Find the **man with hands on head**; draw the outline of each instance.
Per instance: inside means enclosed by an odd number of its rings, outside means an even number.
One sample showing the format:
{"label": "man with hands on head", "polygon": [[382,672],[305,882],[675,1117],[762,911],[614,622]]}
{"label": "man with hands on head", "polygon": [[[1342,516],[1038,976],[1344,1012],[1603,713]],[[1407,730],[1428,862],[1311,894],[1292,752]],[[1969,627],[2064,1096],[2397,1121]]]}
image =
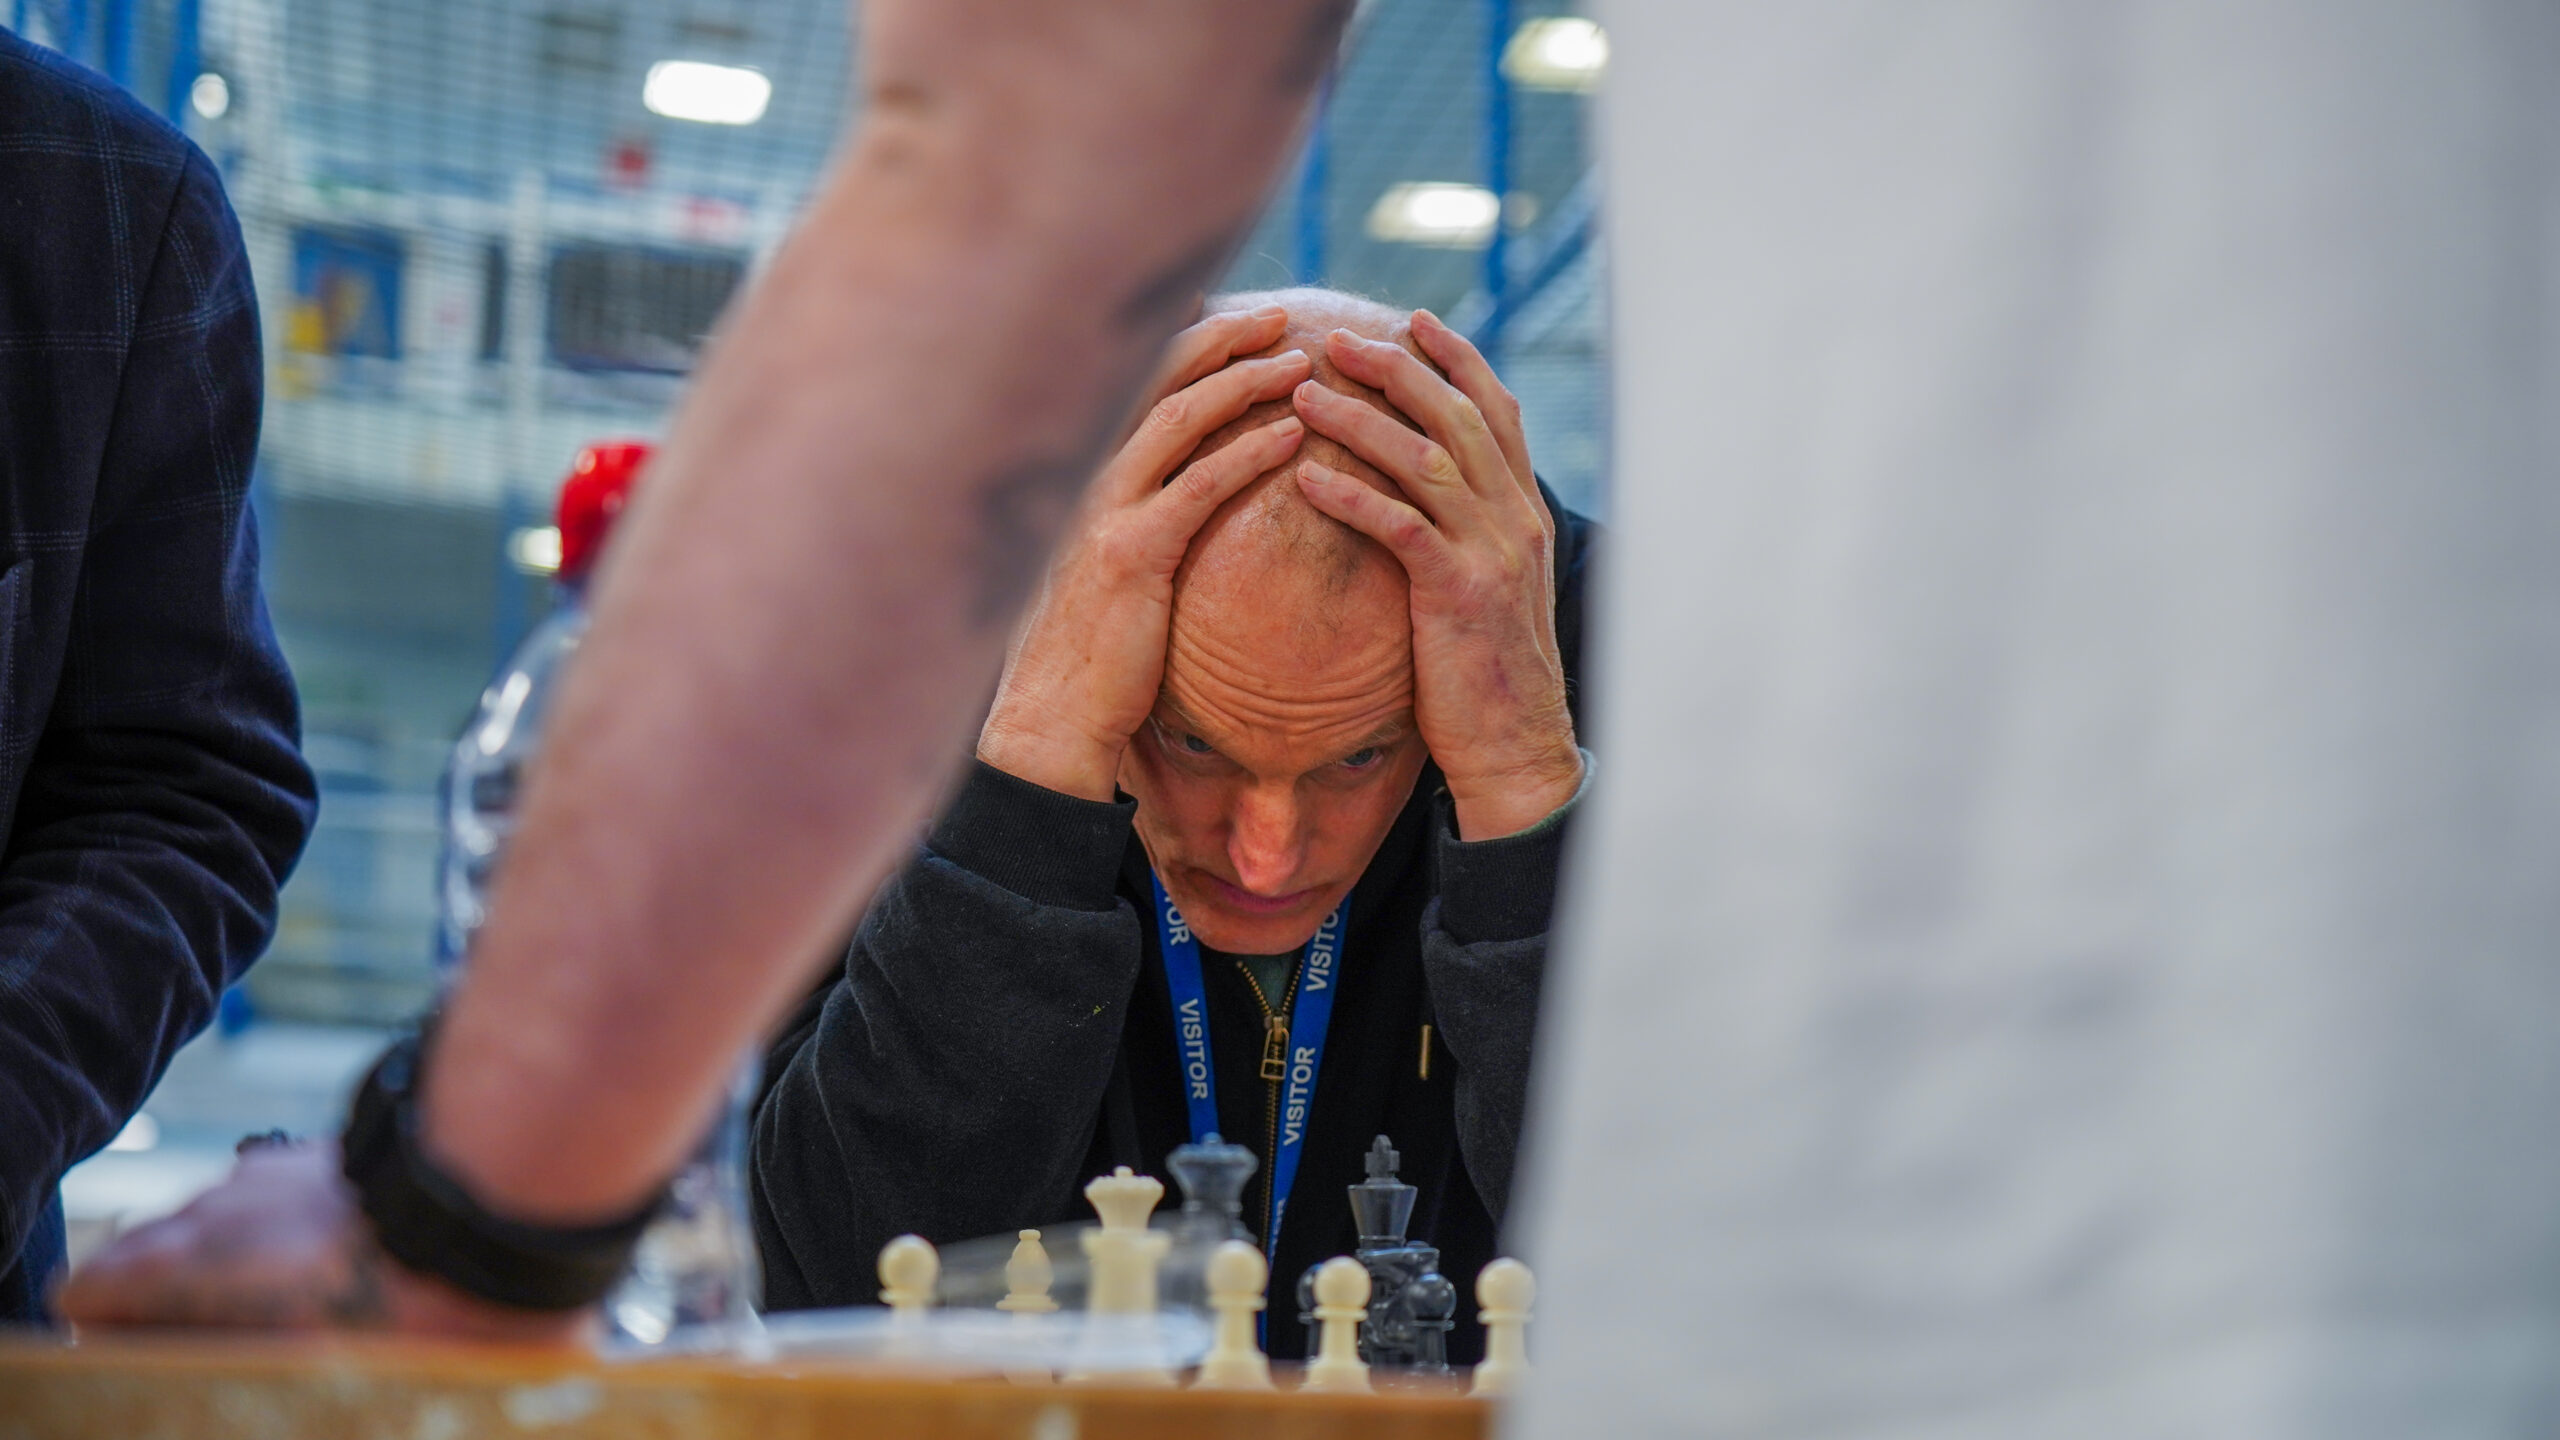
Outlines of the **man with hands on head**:
{"label": "man with hands on head", "polygon": [[[1436,321],[1329,291],[1224,297],[1175,343],[1153,407],[1099,478],[1015,641],[968,774],[921,852],[875,899],[840,970],[777,1044],[755,1128],[753,1181],[770,1304],[780,1308],[868,1301],[879,1246],[907,1230],[943,1243],[1079,1217],[1083,1182],[1117,1164],[1161,1174],[1168,1151],[1213,1129],[1261,1158],[1246,1197],[1246,1223],[1265,1240],[1279,1210],[1275,1289],[1356,1240],[1344,1195],[1376,1134],[1392,1135],[1421,1198],[1412,1233],[1442,1247],[1445,1273],[1466,1277],[1492,1257],[1518,1137],[1563,831],[1590,773],[1571,709],[1590,523],[1559,508],[1534,478],[1516,403],[1472,345]],[[1480,1342],[1464,1314],[1451,1354],[1471,1358]],[[1297,1327],[1272,1325],[1274,1353],[1298,1353]]]}

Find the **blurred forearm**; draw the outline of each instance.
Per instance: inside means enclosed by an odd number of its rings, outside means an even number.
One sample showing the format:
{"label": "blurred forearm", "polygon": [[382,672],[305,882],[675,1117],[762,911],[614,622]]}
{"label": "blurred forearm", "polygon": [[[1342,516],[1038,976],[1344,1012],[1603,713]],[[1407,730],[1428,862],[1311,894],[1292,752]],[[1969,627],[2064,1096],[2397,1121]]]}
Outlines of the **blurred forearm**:
{"label": "blurred forearm", "polygon": [[430,1145],[491,1205],[529,1219],[583,1219],[626,1208],[673,1168],[700,1130],[740,1049],[805,986],[806,975],[903,851],[963,749],[1013,616],[1160,345],[1225,261],[1277,165],[1347,4],[913,2],[873,5],[866,29],[868,114],[805,222],[716,345],[611,562],[472,970],[451,1005],[426,1101]]}

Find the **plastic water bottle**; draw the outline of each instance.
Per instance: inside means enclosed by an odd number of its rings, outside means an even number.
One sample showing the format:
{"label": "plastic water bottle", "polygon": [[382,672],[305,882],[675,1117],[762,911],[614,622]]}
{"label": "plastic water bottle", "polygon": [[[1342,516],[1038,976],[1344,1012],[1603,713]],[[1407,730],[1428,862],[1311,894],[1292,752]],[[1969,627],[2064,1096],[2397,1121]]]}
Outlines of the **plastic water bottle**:
{"label": "plastic water bottle", "polygon": [[[548,710],[587,630],[586,581],[651,447],[642,442],[613,442],[585,448],[561,490],[557,514],[560,548],[555,605],[489,686],[452,753],[444,783],[436,960],[449,976],[463,965],[486,913],[490,887],[516,824],[522,788],[543,746]],[[747,1110],[756,1089],[760,1056],[752,1051],[741,1066],[719,1121],[672,1184],[668,1204],[643,1236],[630,1272],[606,1302],[606,1320],[618,1344],[647,1348],[676,1343],[717,1345],[753,1332],[761,1282],[745,1188]]]}

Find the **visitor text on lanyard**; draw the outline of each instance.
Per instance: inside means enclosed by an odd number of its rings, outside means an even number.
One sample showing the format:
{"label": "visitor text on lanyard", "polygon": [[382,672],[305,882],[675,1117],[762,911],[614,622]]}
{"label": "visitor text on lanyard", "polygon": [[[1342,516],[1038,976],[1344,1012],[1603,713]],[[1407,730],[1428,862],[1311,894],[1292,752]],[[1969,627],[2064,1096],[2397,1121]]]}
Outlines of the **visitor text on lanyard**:
{"label": "visitor text on lanyard", "polygon": [[[1337,985],[1340,949],[1350,901],[1347,895],[1310,939],[1301,966],[1279,1082],[1282,1088],[1274,1152],[1270,1157],[1270,1210],[1263,1236],[1266,1255],[1274,1256],[1285,1209],[1301,1157]],[[1159,880],[1152,883],[1161,949],[1171,996],[1192,1142],[1200,1143],[1220,1128],[1200,946]]]}

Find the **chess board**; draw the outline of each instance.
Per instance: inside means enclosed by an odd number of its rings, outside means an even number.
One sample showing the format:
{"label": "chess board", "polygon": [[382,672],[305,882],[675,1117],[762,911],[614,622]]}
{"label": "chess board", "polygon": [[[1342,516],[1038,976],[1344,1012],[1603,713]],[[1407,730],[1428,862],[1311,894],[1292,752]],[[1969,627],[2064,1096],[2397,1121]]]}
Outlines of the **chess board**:
{"label": "chess board", "polygon": [[117,1337],[68,1346],[29,1340],[0,1342],[0,1440],[122,1440],[138,1436],[317,1440],[539,1434],[547,1440],[656,1436],[692,1440],[838,1440],[845,1436],[932,1436],[939,1440],[1308,1440],[1488,1440],[1496,1409],[1453,1384],[1373,1394],[1299,1394],[1285,1372],[1278,1391],[1019,1385],[999,1379],[936,1379],[878,1366],[699,1359],[608,1362],[581,1354],[387,1341]]}

